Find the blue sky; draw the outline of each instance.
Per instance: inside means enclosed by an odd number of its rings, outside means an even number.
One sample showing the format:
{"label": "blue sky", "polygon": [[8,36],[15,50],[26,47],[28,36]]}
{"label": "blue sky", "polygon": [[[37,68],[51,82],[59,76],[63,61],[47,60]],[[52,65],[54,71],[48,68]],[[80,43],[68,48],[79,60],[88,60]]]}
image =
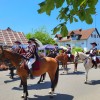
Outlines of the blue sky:
{"label": "blue sky", "polygon": [[[38,14],[37,10],[39,9],[38,3],[39,3],[44,0],[0,0],[0,29],[7,29],[5,28],[9,27],[15,31],[17,31],[24,32],[25,34],[29,32],[31,32],[42,27],[45,27],[48,33],[52,34],[52,31],[51,31],[55,26],[59,24],[59,21],[56,20],[57,14],[58,14],[56,10],[53,11],[51,16],[46,15],[45,13],[43,14]],[[80,22],[80,21],[76,23],[71,24],[69,23],[68,22],[67,26],[69,30],[73,30],[82,28],[83,29],[94,28],[96,25],[96,27],[100,33],[100,24],[99,26],[100,22],[100,0],[97,1],[99,1],[96,7],[98,9],[96,10],[97,14],[96,17],[94,14],[93,17],[94,21],[93,24],[89,25],[84,22]]]}

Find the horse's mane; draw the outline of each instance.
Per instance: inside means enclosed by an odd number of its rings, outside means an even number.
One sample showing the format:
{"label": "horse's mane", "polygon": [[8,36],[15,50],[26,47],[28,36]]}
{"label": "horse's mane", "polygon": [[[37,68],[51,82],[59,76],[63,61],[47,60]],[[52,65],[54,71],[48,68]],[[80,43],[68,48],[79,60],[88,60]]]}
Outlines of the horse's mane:
{"label": "horse's mane", "polygon": [[86,56],[88,55],[82,52],[78,52],[79,54],[83,54],[82,55]]}
{"label": "horse's mane", "polygon": [[19,54],[11,51],[12,50],[6,49],[4,49],[3,52],[5,52],[11,55],[18,57],[22,57],[23,56]]}

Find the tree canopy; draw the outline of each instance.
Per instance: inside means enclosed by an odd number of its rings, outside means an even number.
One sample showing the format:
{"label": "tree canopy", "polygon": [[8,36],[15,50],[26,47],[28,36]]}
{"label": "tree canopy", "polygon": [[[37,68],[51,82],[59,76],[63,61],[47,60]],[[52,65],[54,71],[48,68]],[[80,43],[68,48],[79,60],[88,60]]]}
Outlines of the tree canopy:
{"label": "tree canopy", "polygon": [[51,35],[47,32],[46,31],[44,28],[42,28],[37,30],[33,33],[30,33],[26,34],[27,39],[31,38],[32,37],[36,38],[41,41],[43,45],[48,44],[55,44],[55,42],[51,37]]}
{"label": "tree canopy", "polygon": [[39,3],[40,9],[38,11],[39,14],[46,12],[45,13],[50,16],[51,15],[51,11],[53,11],[55,9],[59,9],[59,15],[57,17],[57,21],[58,19],[61,23],[55,27],[54,26],[53,33],[54,34],[56,34],[59,30],[60,32],[62,35],[62,36],[66,36],[68,32],[67,25],[68,22],[72,23],[74,22],[78,22],[78,20],[84,21],[88,24],[92,24],[93,20],[92,15],[96,13],[96,9],[95,7],[98,1],[99,0],[44,0],[43,2]]}

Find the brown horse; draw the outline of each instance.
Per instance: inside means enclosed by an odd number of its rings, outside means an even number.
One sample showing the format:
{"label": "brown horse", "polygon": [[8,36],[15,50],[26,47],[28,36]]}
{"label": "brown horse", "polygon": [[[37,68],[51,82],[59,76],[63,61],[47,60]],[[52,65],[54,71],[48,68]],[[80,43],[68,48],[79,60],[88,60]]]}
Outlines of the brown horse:
{"label": "brown horse", "polygon": [[[4,51],[2,47],[0,47],[1,48],[0,53],[0,59],[2,60],[9,59],[10,61],[13,65],[14,66],[18,66],[16,67],[17,71],[17,72],[20,77],[22,81],[23,87],[23,96],[21,96],[25,99],[23,100],[27,100],[28,92],[27,87],[27,83],[28,71],[26,70],[27,68],[25,67],[25,63],[22,56],[18,54],[10,52],[10,51],[5,50]],[[34,76],[39,76],[47,72],[49,75],[51,82],[51,90],[50,94],[51,92],[51,97],[53,97],[53,94],[56,86],[58,82],[59,70],[59,66],[57,61],[56,60],[56,59],[48,57],[43,57],[45,58],[40,59],[39,68],[38,70],[33,70],[32,73]]]}
{"label": "brown horse", "polygon": [[[67,67],[68,63],[69,62],[75,63],[74,64],[74,72],[78,71],[77,70],[77,61],[74,60],[74,55],[71,55],[70,59],[67,54],[63,53],[61,53],[54,58],[62,63],[63,70],[67,72],[68,73]],[[63,73],[64,73],[64,72],[63,71]]]}
{"label": "brown horse", "polygon": [[[68,57],[65,53],[61,53],[54,58],[62,63],[62,67],[64,71],[66,71],[67,74],[67,67]],[[63,71],[63,73],[64,73],[64,72]]]}

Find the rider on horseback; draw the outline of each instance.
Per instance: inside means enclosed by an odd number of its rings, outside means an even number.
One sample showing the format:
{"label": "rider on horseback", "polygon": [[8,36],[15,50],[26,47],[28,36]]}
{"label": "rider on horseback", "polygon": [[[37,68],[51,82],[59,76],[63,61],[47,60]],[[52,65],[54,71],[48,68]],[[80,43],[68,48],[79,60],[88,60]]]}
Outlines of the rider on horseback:
{"label": "rider on horseback", "polygon": [[92,48],[90,50],[90,54],[89,55],[92,59],[93,64],[92,69],[95,65],[95,68],[97,68],[97,64],[96,59],[97,47],[96,49],[97,44],[94,42],[90,44],[92,45]]}
{"label": "rider on horseback", "polygon": [[[28,49],[26,54],[25,57],[28,61],[28,67],[30,71],[29,73],[31,74],[32,69],[32,65],[36,60],[37,59],[36,52],[37,54],[36,49],[36,43],[35,38],[30,38],[28,42]],[[35,58],[35,56],[36,56],[36,57]]]}
{"label": "rider on horseback", "polygon": [[12,52],[17,53],[19,53],[20,49],[22,48],[21,43],[20,41],[15,41],[13,46],[12,47]]}
{"label": "rider on horseback", "polygon": [[65,44],[68,46],[67,49],[66,54],[68,55],[70,62],[71,60],[71,48],[70,44]]}

